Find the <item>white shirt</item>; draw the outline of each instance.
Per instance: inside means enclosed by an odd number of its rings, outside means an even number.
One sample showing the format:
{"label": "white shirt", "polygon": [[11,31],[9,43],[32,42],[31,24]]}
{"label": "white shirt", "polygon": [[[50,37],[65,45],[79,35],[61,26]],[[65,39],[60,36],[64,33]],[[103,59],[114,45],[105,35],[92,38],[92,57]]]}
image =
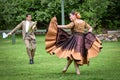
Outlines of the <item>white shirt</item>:
{"label": "white shirt", "polygon": [[30,23],[27,19],[26,22],[26,32],[28,32]]}

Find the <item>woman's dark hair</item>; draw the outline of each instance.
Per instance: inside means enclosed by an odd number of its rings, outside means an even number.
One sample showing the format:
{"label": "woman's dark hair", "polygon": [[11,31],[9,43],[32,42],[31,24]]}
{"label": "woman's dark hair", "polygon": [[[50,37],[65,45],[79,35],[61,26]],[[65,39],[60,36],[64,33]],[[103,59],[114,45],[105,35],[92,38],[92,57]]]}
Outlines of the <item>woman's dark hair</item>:
{"label": "woman's dark hair", "polygon": [[71,14],[75,15],[75,11],[71,11]]}

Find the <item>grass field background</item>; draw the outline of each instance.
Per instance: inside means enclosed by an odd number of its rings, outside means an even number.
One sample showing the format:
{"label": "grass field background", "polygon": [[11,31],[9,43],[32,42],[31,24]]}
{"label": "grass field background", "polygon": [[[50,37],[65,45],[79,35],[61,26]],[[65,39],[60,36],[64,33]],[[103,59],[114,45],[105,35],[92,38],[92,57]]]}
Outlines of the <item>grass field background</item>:
{"label": "grass field background", "polygon": [[11,42],[11,37],[5,38],[7,39],[2,39],[1,35],[0,38],[0,80],[120,80],[120,42],[103,42],[103,48],[99,55],[95,58],[93,58],[90,60],[90,64],[89,66],[85,65],[79,67],[81,72],[81,75],[76,75],[73,63],[71,65],[66,73],[64,74],[61,72],[66,63],[66,59],[60,59],[54,55],[54,56],[49,55],[45,50],[45,36],[43,35],[38,35],[36,36],[37,40],[37,49],[35,57],[35,64],[31,65],[29,63],[28,55],[27,55],[24,43],[21,36],[16,36],[16,44],[13,45]]}

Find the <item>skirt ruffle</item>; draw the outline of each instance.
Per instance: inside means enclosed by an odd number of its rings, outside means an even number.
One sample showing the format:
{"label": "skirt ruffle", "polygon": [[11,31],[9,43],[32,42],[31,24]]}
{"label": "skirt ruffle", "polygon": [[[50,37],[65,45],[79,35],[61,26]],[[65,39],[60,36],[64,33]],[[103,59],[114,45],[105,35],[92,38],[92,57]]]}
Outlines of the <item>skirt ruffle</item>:
{"label": "skirt ruffle", "polygon": [[89,63],[89,59],[95,57],[99,54],[101,47],[102,49],[101,42],[98,38],[97,38],[93,36],[93,39],[90,39],[94,41],[87,40],[92,36],[90,35],[89,37],[89,34],[86,38],[85,35],[82,33],[77,33],[79,32],[75,33],[77,32],[71,34],[71,35],[64,31],[64,30],[57,28],[57,21],[56,17],[53,17],[51,20],[50,24],[49,25],[48,30],[46,34],[45,41],[46,47],[46,51],[50,54],[54,54],[58,56],[60,58],[71,58],[69,59],[74,60],[78,63],[76,64],[87,64]]}

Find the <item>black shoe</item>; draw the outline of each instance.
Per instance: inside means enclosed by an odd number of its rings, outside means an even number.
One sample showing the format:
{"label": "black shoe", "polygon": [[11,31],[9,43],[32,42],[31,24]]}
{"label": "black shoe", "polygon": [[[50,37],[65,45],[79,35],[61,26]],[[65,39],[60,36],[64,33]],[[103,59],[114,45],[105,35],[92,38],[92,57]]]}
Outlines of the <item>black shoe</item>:
{"label": "black shoe", "polygon": [[33,59],[30,59],[30,64],[34,64],[34,63]]}

